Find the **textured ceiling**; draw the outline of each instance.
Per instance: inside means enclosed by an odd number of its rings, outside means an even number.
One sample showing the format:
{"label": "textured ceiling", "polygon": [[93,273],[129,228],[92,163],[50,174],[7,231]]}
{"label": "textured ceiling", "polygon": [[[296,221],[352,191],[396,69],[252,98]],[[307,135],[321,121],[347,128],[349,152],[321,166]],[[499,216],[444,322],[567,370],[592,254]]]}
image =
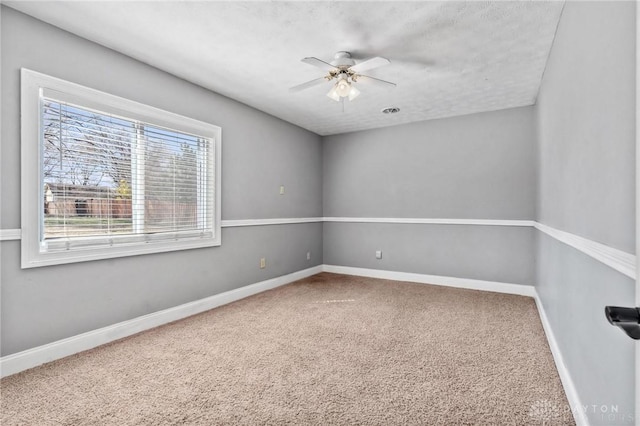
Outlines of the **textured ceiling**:
{"label": "textured ceiling", "polygon": [[[411,122],[534,104],[564,2],[548,1],[446,2],[192,2],[179,1],[157,2],[78,2],[74,1],[18,2],[5,1],[9,6],[178,76],[322,135],[334,134]],[[391,64],[365,73],[398,84],[390,89],[360,83],[361,96],[343,106],[325,96],[331,82],[297,93],[290,93],[287,88],[324,75],[322,71],[299,60],[312,55],[328,62],[340,50],[351,51],[357,62],[374,55],[391,59]],[[402,109],[397,115],[383,115],[380,109],[393,106]]]}

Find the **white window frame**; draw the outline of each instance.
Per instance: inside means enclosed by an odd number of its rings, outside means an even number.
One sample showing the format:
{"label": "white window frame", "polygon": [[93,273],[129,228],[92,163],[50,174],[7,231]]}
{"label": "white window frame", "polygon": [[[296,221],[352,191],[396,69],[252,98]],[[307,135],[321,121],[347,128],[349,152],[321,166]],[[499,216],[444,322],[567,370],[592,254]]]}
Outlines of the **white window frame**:
{"label": "white window frame", "polygon": [[[155,253],[216,246],[221,246],[221,128],[217,126],[133,101],[23,68],[21,74],[21,224],[22,231],[21,246],[21,267],[28,268]],[[81,248],[63,251],[47,251],[41,242],[44,213],[42,186],[42,126],[40,118],[41,96],[51,94],[58,100],[155,125],[201,136],[212,141],[212,156],[209,167],[213,168],[213,185],[209,185],[215,192],[213,199],[213,213],[210,225],[214,236],[174,240],[132,239],[132,243]]]}

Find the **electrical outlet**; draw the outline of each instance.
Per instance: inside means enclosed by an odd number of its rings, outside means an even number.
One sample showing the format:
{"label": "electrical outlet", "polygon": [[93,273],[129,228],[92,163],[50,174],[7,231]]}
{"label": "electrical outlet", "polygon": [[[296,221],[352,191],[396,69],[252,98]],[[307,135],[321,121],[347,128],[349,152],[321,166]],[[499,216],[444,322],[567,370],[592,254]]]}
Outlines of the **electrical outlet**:
{"label": "electrical outlet", "polygon": [[261,258],[260,261],[260,268],[262,269],[266,268],[266,258]]}
{"label": "electrical outlet", "polygon": [[381,250],[377,250],[375,253],[376,260],[377,259],[382,259],[382,252]]}
{"label": "electrical outlet", "polygon": [[279,190],[279,194],[282,195],[286,194],[285,193],[285,186],[283,185],[281,185]]}
{"label": "electrical outlet", "polygon": [[307,252],[306,256],[307,260],[310,260],[311,258],[311,252]]}

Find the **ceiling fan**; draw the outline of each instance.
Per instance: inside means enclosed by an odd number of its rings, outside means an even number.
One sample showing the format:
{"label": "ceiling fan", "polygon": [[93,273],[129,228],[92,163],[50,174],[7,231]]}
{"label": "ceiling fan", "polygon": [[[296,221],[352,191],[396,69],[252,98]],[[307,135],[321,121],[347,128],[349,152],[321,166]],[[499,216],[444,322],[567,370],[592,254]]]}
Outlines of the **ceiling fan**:
{"label": "ceiling fan", "polygon": [[329,63],[314,57],[305,57],[301,61],[319,68],[329,73],[325,76],[312,80],[290,88],[290,91],[295,92],[299,91],[330,81],[336,80],[327,94],[328,97],[338,102],[347,98],[351,101],[357,97],[361,92],[352,83],[361,82],[369,82],[388,87],[396,87],[395,83],[390,82],[361,74],[361,72],[373,69],[382,66],[390,64],[388,59],[380,57],[375,57],[356,63],[349,52],[341,51],[336,53],[333,60]]}

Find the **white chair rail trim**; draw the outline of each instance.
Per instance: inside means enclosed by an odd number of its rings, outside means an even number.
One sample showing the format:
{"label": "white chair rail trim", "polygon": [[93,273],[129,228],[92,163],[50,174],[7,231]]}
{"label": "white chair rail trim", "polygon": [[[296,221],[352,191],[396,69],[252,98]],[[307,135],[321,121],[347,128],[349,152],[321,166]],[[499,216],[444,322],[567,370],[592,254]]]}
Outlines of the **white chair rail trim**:
{"label": "white chair rail trim", "polygon": [[[398,224],[456,225],[495,226],[522,227],[532,227],[559,241],[576,249],[598,261],[631,278],[636,279],[636,256],[632,254],[611,247],[595,241],[530,220],[459,219],[453,218],[385,218],[363,217],[304,217],[299,218],[242,219],[238,220],[222,220],[221,226],[224,228],[312,223],[326,222],[331,223],[375,223]],[[21,229],[2,229],[0,233],[0,241],[21,240]]]}
{"label": "white chair rail trim", "polygon": [[619,272],[635,280],[636,276],[636,256],[632,254],[616,249],[589,239],[536,222],[534,226],[540,231],[563,243],[568,245],[601,262]]}
{"label": "white chair rail trim", "polygon": [[4,229],[0,230],[0,241],[19,240],[21,239],[21,229]]}

